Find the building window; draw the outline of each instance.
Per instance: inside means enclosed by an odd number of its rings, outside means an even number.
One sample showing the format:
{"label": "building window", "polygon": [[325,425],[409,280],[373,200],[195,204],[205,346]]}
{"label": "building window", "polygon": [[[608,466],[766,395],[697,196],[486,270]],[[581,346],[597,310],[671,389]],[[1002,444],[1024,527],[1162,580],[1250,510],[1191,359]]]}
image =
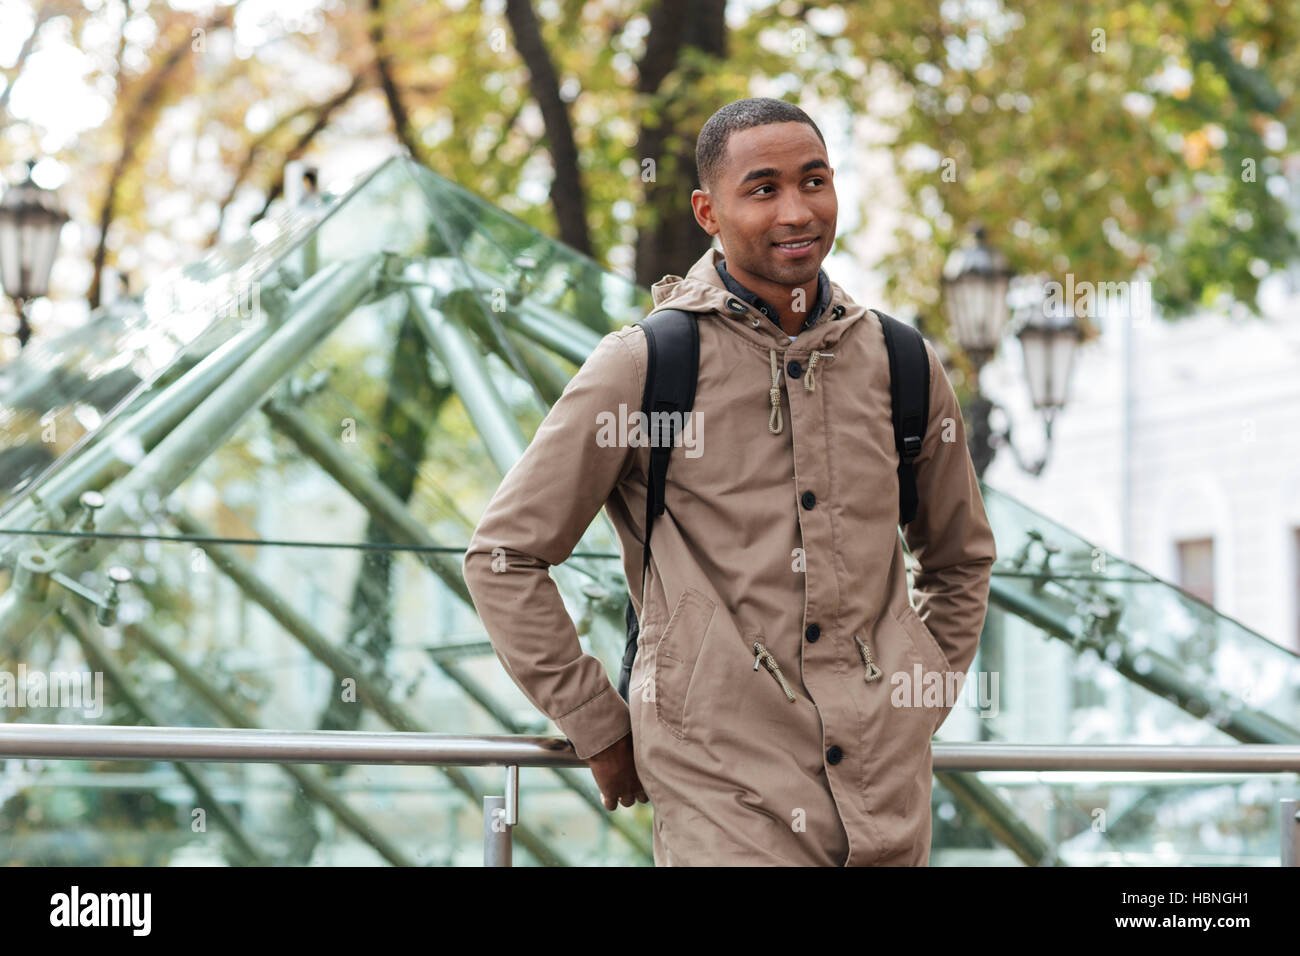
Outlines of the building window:
{"label": "building window", "polygon": [[1212,538],[1177,541],[1178,586],[1186,592],[1210,605],[1214,605],[1214,558]]}

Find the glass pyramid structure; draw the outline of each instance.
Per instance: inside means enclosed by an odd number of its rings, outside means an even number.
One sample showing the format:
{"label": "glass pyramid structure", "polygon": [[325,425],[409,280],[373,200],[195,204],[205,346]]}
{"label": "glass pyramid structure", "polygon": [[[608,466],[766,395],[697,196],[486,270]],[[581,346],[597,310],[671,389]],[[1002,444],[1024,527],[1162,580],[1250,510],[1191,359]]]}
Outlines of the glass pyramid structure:
{"label": "glass pyramid structure", "polygon": [[[341,194],[257,225],[246,237],[161,280],[140,298],[100,310],[76,333],[33,346],[0,371],[0,721],[420,731],[461,734],[554,733],[501,669],[460,580],[461,552],[488,499],[569,379],[605,332],[640,319],[652,306],[649,294],[403,156],[397,156]],[[988,487],[984,491],[1000,554],[981,652],[940,740],[1054,743],[1300,743],[1300,662],[1295,655]],[[481,859],[482,795],[501,791],[500,771],[402,766],[348,767],[0,760],[0,864],[475,864]],[[1267,863],[1276,859],[1276,797],[1290,781],[1282,776],[993,772],[937,775],[934,864]],[[522,772],[517,861],[538,864],[651,864],[649,807],[606,812],[586,770]],[[552,571],[585,643],[614,670],[621,658],[625,593],[616,539],[602,513],[568,563]],[[6,696],[4,674],[102,674],[102,692],[72,708]]]}

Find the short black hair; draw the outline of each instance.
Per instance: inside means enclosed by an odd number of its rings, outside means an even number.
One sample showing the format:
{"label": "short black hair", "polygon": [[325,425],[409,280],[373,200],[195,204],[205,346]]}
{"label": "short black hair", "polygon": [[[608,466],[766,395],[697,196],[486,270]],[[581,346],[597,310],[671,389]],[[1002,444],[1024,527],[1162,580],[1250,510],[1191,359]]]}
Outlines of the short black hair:
{"label": "short black hair", "polygon": [[811,127],[825,146],[825,139],[814,121],[797,105],[783,100],[764,97],[751,97],[732,102],[717,110],[704,125],[697,138],[696,153],[697,174],[702,188],[709,189],[716,180],[726,154],[728,139],[733,132],[773,123],[801,122]]}

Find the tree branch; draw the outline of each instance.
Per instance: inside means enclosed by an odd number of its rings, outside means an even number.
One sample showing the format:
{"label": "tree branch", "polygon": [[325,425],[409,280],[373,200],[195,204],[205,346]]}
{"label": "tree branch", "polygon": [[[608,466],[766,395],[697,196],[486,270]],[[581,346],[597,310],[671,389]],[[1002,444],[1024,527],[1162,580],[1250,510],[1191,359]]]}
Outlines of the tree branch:
{"label": "tree branch", "polygon": [[[91,310],[99,306],[101,277],[106,258],[108,233],[116,215],[117,196],[125,176],[158,116],[160,106],[173,91],[171,81],[177,71],[191,52],[192,34],[188,29],[184,36],[168,50],[158,67],[147,80],[143,90],[126,109],[122,124],[121,148],[109,177],[106,191],[98,214],[98,238],[93,258],[93,273],[88,298]],[[225,28],[230,24],[234,7],[227,7],[210,19],[202,29],[209,31]]]}
{"label": "tree branch", "polygon": [[387,51],[383,14],[383,0],[369,0],[370,19],[369,30],[374,53],[374,64],[395,129],[396,136],[412,157],[419,161],[423,161],[402,95],[395,79],[392,60]]}
{"label": "tree branch", "polygon": [[529,75],[529,88],[542,113],[554,174],[550,196],[562,241],[582,253],[591,255],[590,233],[586,219],[585,197],[577,149],[567,107],[560,95],[558,77],[541,35],[539,25],[529,0],[506,0],[506,16],[513,33],[516,47]]}

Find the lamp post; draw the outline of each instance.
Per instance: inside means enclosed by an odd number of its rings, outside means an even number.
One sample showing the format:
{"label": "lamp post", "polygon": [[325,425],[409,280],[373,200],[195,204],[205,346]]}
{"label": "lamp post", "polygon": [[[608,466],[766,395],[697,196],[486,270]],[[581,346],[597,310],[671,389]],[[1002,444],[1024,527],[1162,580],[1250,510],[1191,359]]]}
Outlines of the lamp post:
{"label": "lamp post", "polygon": [[1075,344],[1081,339],[1080,327],[1069,309],[1024,321],[1018,332],[1033,402],[1045,421],[1045,453],[1034,462],[1026,462],[1012,442],[1009,415],[1005,427],[993,429],[990,415],[997,406],[983,394],[979,387],[980,370],[992,359],[1000,343],[1009,316],[1008,295],[1014,274],[1005,257],[987,242],[984,227],[976,227],[971,240],[954,250],[945,264],[942,279],[946,309],[957,340],[974,365],[975,395],[968,404],[970,456],[980,478],[1000,447],[1009,447],[1021,469],[1037,476],[1043,470],[1050,452],[1052,420],[1066,400]]}
{"label": "lamp post", "polygon": [[1020,468],[1034,475],[1040,474],[1050,454],[1054,416],[1066,403],[1076,347],[1082,339],[1082,329],[1071,307],[1067,305],[1055,315],[1047,311],[1035,312],[1020,327],[1016,334],[1019,339],[1033,406],[1039,411],[1044,423],[1044,453],[1038,460],[1031,464],[1025,462],[1012,441],[1010,419],[1001,431],[990,436],[996,447],[1009,446]]}
{"label": "lamp post", "polygon": [[58,248],[60,233],[69,216],[59,204],[56,193],[37,185],[31,176],[36,163],[28,161],[26,180],[7,189],[0,203],[0,284],[13,302],[19,319],[18,337],[20,349],[25,346],[31,334],[27,311],[29,301],[48,295],[49,278]]}

